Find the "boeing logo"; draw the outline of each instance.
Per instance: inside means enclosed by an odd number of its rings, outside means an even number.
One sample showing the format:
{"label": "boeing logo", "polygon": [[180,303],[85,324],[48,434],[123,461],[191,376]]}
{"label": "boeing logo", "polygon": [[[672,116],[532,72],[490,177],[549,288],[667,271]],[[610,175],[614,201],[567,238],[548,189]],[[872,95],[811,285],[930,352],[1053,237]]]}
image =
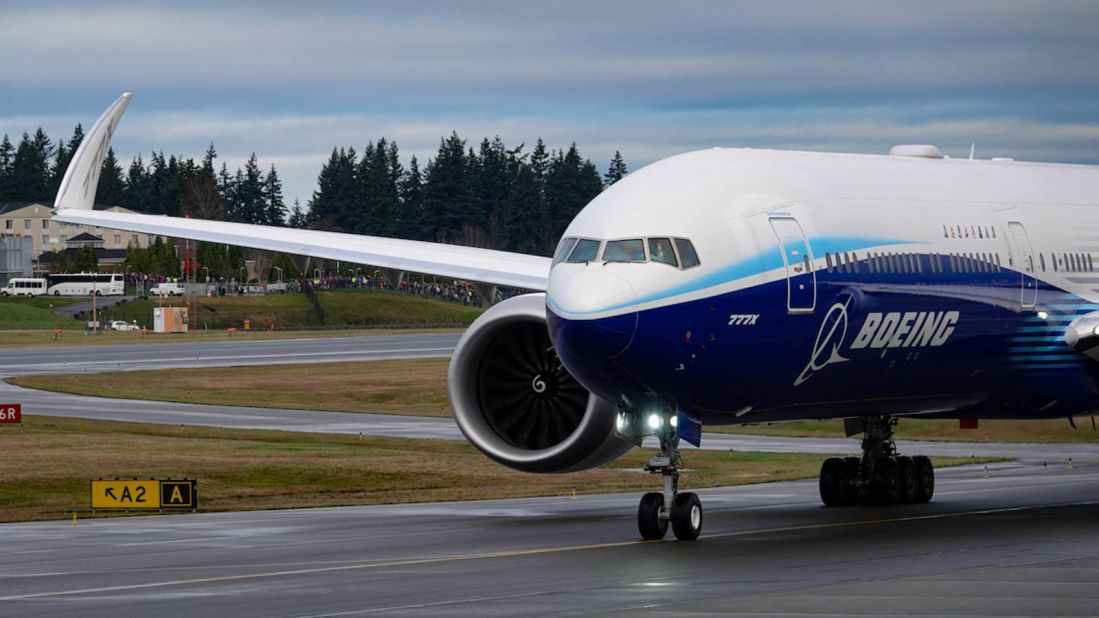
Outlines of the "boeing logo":
{"label": "boeing logo", "polygon": [[[957,311],[935,312],[905,312],[869,313],[849,347],[851,350],[938,347],[946,343],[953,334],[961,313]],[[834,304],[825,315],[815,341],[809,362],[794,382],[794,386],[798,386],[829,365],[849,361],[839,353],[847,334],[848,322],[847,309],[850,299],[845,302]]]}
{"label": "boeing logo", "polygon": [[938,347],[946,343],[954,331],[960,315],[959,311],[945,312],[910,312],[870,313],[851,345],[851,349],[861,349],[866,348],[879,349],[883,348]]}
{"label": "boeing logo", "polygon": [[834,304],[825,315],[814,344],[812,354],[809,362],[795,381],[793,386],[798,386],[828,365],[843,362],[849,360],[839,354],[839,350],[846,337],[848,326],[847,306],[851,301],[850,296],[846,302]]}

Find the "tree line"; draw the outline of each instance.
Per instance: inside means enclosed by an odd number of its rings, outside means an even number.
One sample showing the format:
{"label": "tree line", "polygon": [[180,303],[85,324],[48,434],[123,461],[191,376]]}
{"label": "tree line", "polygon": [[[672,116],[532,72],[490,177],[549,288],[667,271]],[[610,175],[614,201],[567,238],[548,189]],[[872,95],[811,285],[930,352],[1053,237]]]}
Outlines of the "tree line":
{"label": "tree line", "polygon": [[[476,149],[454,133],[441,139],[436,155],[422,167],[414,155],[404,167],[396,142],[383,137],[367,144],[360,155],[352,146],[334,148],[318,175],[317,187],[304,207],[296,201],[288,210],[275,165],[262,170],[254,152],[243,167],[231,172],[225,163],[216,166],[217,153],[212,143],[200,161],[153,151],[147,161],[136,155],[125,171],[111,148],[104,159],[96,201],[149,213],[316,229],[460,244],[547,255],[576,213],[604,189],[629,173],[618,151],[604,174],[573,145],[567,149],[549,150],[541,139],[526,153],[524,144],[508,148],[500,138],[484,138]],[[83,138],[83,128],[78,124],[69,140],[52,141],[40,127],[33,135],[24,134],[16,147],[6,134],[0,142],[0,201],[52,201],[68,164]]]}

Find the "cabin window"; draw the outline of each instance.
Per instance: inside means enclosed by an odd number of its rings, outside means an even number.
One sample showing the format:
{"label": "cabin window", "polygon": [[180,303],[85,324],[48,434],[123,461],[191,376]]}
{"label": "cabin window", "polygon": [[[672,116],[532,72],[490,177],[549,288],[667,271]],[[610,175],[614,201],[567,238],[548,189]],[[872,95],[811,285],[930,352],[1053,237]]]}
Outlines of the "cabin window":
{"label": "cabin window", "polygon": [[683,268],[689,268],[700,265],[700,261],[694,247],[690,240],[682,238],[675,238],[674,242],[678,252],[681,262]]}
{"label": "cabin window", "polygon": [[555,265],[564,261],[577,243],[577,238],[564,238],[561,242],[555,254],[552,264]]}
{"label": "cabin window", "polygon": [[1093,259],[1091,254],[1087,254],[1087,259],[1089,271],[1094,271],[1094,266]]}
{"label": "cabin window", "polygon": [[825,255],[826,261],[826,267],[828,271],[828,272],[832,272],[833,270],[831,255],[828,251]]}
{"label": "cabin window", "polygon": [[601,243],[600,241],[588,239],[582,239],[577,242],[574,249],[569,255],[568,262],[572,263],[589,262],[595,259],[598,254]]}
{"label": "cabin window", "polygon": [[856,253],[852,252],[851,255],[851,261],[855,274],[859,273],[859,261]]}
{"label": "cabin window", "polygon": [[602,258],[606,262],[644,262],[646,259],[644,243],[641,239],[630,239],[628,240],[619,240],[607,242]]}
{"label": "cabin window", "polygon": [[650,238],[648,241],[650,257],[652,261],[667,264],[678,268],[678,264],[670,238]]}
{"label": "cabin window", "polygon": [[1045,261],[1044,256],[1043,254],[1039,254],[1039,261],[1042,272],[1046,272],[1046,265]]}

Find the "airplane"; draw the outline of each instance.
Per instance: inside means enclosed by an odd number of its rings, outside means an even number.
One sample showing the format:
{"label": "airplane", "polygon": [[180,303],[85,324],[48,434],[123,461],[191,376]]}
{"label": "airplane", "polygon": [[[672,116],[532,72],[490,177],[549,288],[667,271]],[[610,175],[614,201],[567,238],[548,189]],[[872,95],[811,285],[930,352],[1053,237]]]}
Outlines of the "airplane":
{"label": "airplane", "polygon": [[92,210],[102,157],[131,95],[125,92],[97,121],[71,161],[55,201],[56,220],[376,265],[395,286],[406,272],[424,272],[470,282],[489,300],[499,285],[530,290],[489,307],[462,335],[448,367],[449,396],[456,422],[473,446],[500,464],[529,473],[561,473],[602,466],[654,436],[660,447],[644,470],[661,476],[662,487],[641,497],[636,521],[642,539],[664,539],[669,525],[679,541],[700,536],[704,511],[696,493],[679,491],[681,441],[699,445],[702,426],[843,418],[847,436],[862,435],[861,456],[826,459],[819,474],[820,499],[829,506],[928,502],[934,495],[934,468],[928,457],[898,455],[892,434],[899,419],[956,419],[970,427],[980,419],[1050,419],[1092,414],[1099,403],[1099,166],[949,158],[929,145],[897,145],[887,156],[720,148],[674,155],[634,172],[593,199],[568,226],[552,258],[425,242],[174,217]]}

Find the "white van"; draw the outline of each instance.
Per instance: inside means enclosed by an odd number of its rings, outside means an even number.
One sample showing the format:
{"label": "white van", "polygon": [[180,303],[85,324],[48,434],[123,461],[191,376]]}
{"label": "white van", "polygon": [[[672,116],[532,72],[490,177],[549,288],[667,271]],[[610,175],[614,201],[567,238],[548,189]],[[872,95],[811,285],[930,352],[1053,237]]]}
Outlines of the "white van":
{"label": "white van", "polygon": [[36,296],[45,295],[47,292],[48,283],[46,279],[36,278],[14,278],[10,279],[6,287],[0,289],[0,295],[7,296]]}
{"label": "white van", "polygon": [[163,282],[149,288],[149,296],[183,296],[185,293],[184,285],[180,283],[175,283]]}

